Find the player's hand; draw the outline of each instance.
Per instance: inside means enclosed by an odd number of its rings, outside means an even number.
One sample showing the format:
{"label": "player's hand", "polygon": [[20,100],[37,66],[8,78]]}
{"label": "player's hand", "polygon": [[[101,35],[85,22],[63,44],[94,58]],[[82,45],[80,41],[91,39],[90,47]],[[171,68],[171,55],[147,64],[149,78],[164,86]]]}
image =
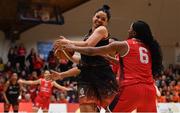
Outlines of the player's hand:
{"label": "player's hand", "polygon": [[59,36],[59,39],[54,42],[53,46],[54,50],[55,50],[62,47],[62,45],[64,45],[70,43],[70,40],[66,39],[64,36]]}
{"label": "player's hand", "polygon": [[72,50],[73,52],[75,47],[77,47],[73,44],[65,44],[67,45],[63,45],[63,49],[64,49],[71,52]]}
{"label": "player's hand", "polygon": [[67,91],[73,91],[73,88],[67,88]]}
{"label": "player's hand", "polygon": [[60,75],[62,74],[58,72],[53,70],[50,70],[51,73],[50,78],[53,80],[62,80],[64,78]]}
{"label": "player's hand", "polygon": [[59,42],[60,40],[62,44],[65,44],[70,43],[70,40],[69,40],[63,36],[59,36]]}
{"label": "player's hand", "polygon": [[22,98],[21,94],[20,96],[19,94],[18,100],[21,100]]}
{"label": "player's hand", "polygon": [[18,82],[19,84],[23,84],[23,80],[21,79],[19,79]]}

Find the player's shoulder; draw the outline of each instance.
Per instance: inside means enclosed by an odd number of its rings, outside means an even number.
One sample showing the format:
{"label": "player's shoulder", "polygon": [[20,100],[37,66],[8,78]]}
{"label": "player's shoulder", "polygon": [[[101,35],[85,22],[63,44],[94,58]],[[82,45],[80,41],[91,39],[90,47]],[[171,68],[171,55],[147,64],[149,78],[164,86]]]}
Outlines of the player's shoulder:
{"label": "player's shoulder", "polygon": [[100,26],[96,28],[95,31],[98,32],[107,32],[108,31],[106,26]]}

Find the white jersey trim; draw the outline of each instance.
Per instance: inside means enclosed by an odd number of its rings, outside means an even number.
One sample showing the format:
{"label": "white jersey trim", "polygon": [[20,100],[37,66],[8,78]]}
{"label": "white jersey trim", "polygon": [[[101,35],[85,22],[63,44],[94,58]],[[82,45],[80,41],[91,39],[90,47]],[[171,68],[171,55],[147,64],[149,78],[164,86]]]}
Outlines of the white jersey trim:
{"label": "white jersey trim", "polygon": [[127,41],[124,42],[127,44],[128,48],[127,52],[123,55],[121,55],[121,57],[125,57],[129,52],[130,51],[130,47]]}

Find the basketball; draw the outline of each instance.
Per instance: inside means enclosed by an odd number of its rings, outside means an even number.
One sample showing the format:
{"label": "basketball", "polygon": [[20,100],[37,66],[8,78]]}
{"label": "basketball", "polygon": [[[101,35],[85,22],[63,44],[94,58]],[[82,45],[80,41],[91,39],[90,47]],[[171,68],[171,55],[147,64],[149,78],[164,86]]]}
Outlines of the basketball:
{"label": "basketball", "polygon": [[62,49],[57,49],[59,50],[55,50],[54,55],[59,59],[61,59],[70,60],[73,55],[74,55],[74,51],[70,51],[72,52]]}

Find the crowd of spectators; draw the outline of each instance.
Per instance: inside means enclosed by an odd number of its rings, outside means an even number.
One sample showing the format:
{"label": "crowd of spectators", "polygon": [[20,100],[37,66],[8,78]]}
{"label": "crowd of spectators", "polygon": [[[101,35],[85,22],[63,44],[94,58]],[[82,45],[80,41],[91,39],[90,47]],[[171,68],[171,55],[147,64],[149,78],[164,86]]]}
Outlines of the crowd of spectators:
{"label": "crowd of spectators", "polygon": [[[12,72],[16,72],[18,74],[19,78],[29,80],[36,80],[39,78],[41,78],[41,74],[44,69],[52,69],[60,72],[61,71],[65,71],[72,67],[74,63],[62,59],[60,60],[55,57],[52,51],[50,51],[47,59],[45,59],[41,58],[39,54],[36,52],[34,48],[33,47],[27,55],[26,50],[26,49],[23,44],[20,44],[13,47],[10,47],[8,52],[7,59],[8,57],[8,62],[4,63],[1,57],[0,60],[0,102],[3,102],[3,98],[2,93],[4,84],[8,79],[11,76]],[[175,65],[170,65],[166,70],[165,68],[162,74],[162,75],[155,76],[156,85],[161,93],[161,96],[157,98],[158,102],[180,102],[180,67],[179,65],[173,66]],[[77,95],[77,85],[76,78],[72,77],[59,81],[55,81],[58,83],[64,86],[69,87],[73,89],[73,91],[68,91],[68,92],[57,90],[59,89],[54,88],[52,92],[51,101],[53,103],[76,103],[78,102]],[[28,86],[24,86],[25,90],[23,91],[22,96],[23,97],[21,101],[26,102],[33,102],[38,92],[38,86],[30,85]]]}
{"label": "crowd of spectators", "polygon": [[[0,57],[0,102],[4,102],[2,101],[4,100],[2,95],[3,87],[5,83],[10,77],[13,72],[17,73],[19,78],[27,80],[36,80],[42,77],[41,73],[42,75],[43,70],[48,69],[52,69],[60,72],[61,71],[65,71],[72,67],[72,62],[64,60],[58,60],[54,55],[52,51],[49,52],[48,57],[47,59],[43,59],[35,50],[33,47],[30,51],[30,53],[26,53],[26,49],[23,44],[19,44],[13,47],[10,47],[7,55],[8,61],[5,63]],[[52,92],[51,101],[53,103],[76,103],[78,102],[77,97],[77,85],[76,78],[71,77],[64,80],[59,81],[61,80],[56,81],[57,83],[67,87],[69,87],[73,89],[73,91],[67,91],[69,92],[58,90],[60,89],[53,88]],[[34,100],[38,92],[38,87],[40,86],[30,85],[24,85],[24,88],[21,101],[24,102],[34,102]]]}
{"label": "crowd of spectators", "polygon": [[180,102],[180,65],[174,65],[170,64],[168,68],[164,70],[161,76],[157,76],[155,77],[156,83],[157,86],[161,94],[161,96],[157,98],[159,100],[157,101],[162,103],[169,102]]}

